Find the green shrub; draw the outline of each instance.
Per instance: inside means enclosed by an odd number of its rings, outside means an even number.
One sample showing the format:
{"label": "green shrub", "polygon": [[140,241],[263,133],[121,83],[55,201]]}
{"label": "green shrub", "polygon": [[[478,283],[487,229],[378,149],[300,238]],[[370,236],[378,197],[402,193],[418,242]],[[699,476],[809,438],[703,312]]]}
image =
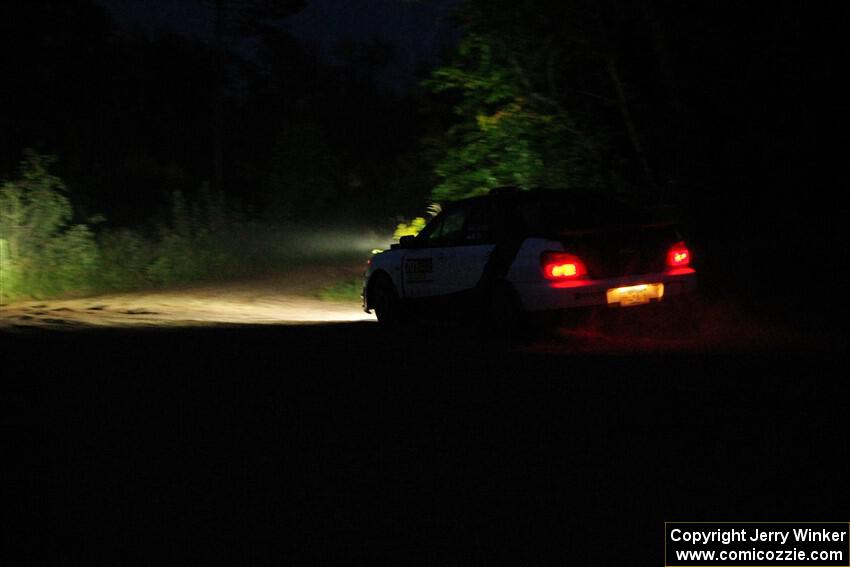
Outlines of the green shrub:
{"label": "green shrub", "polygon": [[424,228],[427,223],[426,219],[423,217],[417,217],[412,219],[409,223],[405,222],[399,223],[394,231],[393,238],[397,240],[404,236],[415,236]]}
{"label": "green shrub", "polygon": [[100,252],[100,264],[97,277],[97,287],[101,290],[133,290],[145,288],[151,284],[146,275],[147,268],[153,260],[155,251],[151,240],[143,236],[140,232],[126,229],[111,231],[106,231],[99,236],[98,241]]}
{"label": "green shrub", "polygon": [[0,301],[4,302],[23,296],[41,298],[60,294],[85,292],[90,290],[90,277],[98,263],[98,249],[93,235],[87,226],[72,223],[72,208],[63,182],[48,171],[54,159],[28,150],[21,164],[19,178],[0,185]]}
{"label": "green shrub", "polygon": [[245,224],[238,208],[228,206],[223,196],[202,191],[196,199],[190,200],[179,192],[172,195],[172,203],[168,217],[158,223],[154,230],[146,232],[126,229],[104,233],[100,239],[102,265],[100,279],[102,289],[137,289],[151,287],[164,287],[204,280],[230,278],[250,270],[240,238]]}
{"label": "green shrub", "polygon": [[228,202],[221,193],[202,191],[190,199],[179,193],[175,193],[167,216],[148,228],[101,230],[97,236],[85,224],[72,224],[73,210],[63,182],[49,171],[53,159],[27,150],[17,179],[0,184],[0,303],[20,298],[44,298],[72,294],[143,289],[234,277],[278,267],[272,248],[273,242],[267,234],[246,222],[238,206]]}

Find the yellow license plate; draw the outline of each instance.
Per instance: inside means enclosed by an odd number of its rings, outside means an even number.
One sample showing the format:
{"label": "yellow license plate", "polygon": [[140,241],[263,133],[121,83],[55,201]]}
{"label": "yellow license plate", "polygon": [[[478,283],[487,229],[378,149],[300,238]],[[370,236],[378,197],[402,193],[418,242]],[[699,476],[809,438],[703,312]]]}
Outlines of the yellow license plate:
{"label": "yellow license plate", "polygon": [[659,300],[663,297],[664,291],[664,286],[661,282],[660,283],[644,284],[608,289],[606,295],[608,304],[618,304],[621,306],[631,306],[649,303],[652,299]]}

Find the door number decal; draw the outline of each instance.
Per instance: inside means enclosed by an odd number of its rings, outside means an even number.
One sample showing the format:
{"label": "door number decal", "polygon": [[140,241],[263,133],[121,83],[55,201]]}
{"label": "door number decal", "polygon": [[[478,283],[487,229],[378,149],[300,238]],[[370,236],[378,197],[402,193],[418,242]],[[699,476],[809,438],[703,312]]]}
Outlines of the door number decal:
{"label": "door number decal", "polygon": [[422,282],[428,282],[432,281],[433,269],[433,262],[432,258],[410,258],[405,260],[404,265],[404,272],[406,281],[411,283]]}

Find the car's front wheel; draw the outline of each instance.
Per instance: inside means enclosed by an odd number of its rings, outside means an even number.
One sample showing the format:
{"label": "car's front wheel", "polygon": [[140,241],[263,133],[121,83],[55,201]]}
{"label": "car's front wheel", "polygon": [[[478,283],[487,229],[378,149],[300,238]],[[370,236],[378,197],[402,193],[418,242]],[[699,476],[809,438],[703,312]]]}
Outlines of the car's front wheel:
{"label": "car's front wheel", "polygon": [[374,310],[378,322],[383,326],[388,328],[400,326],[403,322],[404,318],[400,299],[391,281],[385,277],[381,277],[370,286],[370,302]]}

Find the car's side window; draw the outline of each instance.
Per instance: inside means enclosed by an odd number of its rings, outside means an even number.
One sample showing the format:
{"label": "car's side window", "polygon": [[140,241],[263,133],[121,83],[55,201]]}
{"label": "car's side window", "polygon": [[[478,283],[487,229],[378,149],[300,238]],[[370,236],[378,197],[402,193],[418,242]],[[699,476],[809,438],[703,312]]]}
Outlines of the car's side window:
{"label": "car's side window", "polygon": [[417,237],[417,241],[426,246],[432,246],[437,236],[441,233],[444,216],[441,214],[429,222],[423,230],[419,234]]}
{"label": "car's side window", "polygon": [[494,232],[492,208],[489,202],[485,201],[477,203],[470,208],[466,221],[463,238],[464,243],[469,244],[484,244],[492,241]]}
{"label": "car's side window", "polygon": [[458,207],[443,212],[440,216],[433,221],[435,224],[432,229],[429,224],[428,231],[423,231],[420,236],[428,247],[443,246],[450,246],[462,243],[464,225],[466,217],[466,210],[462,207]]}
{"label": "car's side window", "polygon": [[443,222],[441,234],[439,238],[440,243],[444,245],[451,245],[458,244],[462,241],[464,225],[466,217],[466,211],[462,208],[456,208],[447,212],[447,214]]}

